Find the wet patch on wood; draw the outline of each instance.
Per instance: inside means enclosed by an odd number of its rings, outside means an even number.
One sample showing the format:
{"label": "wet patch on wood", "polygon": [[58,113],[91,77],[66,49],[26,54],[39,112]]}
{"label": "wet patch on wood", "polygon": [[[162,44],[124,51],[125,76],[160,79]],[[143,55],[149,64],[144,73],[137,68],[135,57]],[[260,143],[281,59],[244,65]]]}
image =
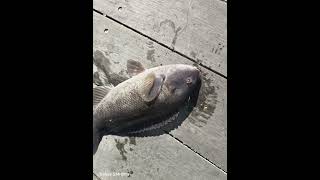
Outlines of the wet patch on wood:
{"label": "wet patch on wood", "polygon": [[94,76],[94,83],[99,86],[99,85],[104,84],[102,85],[111,84],[115,86],[124,81],[128,79],[128,77],[116,73],[112,72],[110,66],[111,66],[111,62],[110,61],[102,51],[98,50],[97,49],[94,53],[93,58],[94,65],[97,67],[98,71]]}
{"label": "wet patch on wood", "polygon": [[128,140],[126,138],[124,142],[119,141],[121,140],[115,139],[116,147],[119,151],[120,155],[122,156],[122,160],[126,161],[127,159],[128,158],[124,155],[128,152],[124,149],[125,143],[126,145]]}

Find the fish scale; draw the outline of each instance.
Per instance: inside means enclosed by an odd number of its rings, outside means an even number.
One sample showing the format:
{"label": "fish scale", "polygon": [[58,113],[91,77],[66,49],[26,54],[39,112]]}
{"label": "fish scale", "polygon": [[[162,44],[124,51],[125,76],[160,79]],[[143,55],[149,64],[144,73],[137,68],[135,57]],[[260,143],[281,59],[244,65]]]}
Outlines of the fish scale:
{"label": "fish scale", "polygon": [[138,62],[133,60],[129,60],[127,66],[127,71],[132,77],[114,87],[99,87],[94,88],[93,99],[94,104],[93,129],[94,146],[98,146],[102,136],[107,134],[118,133],[125,133],[129,134],[155,130],[175,120],[176,111],[185,103],[199,80],[199,70],[194,66],[179,64],[167,65],[146,69]]}

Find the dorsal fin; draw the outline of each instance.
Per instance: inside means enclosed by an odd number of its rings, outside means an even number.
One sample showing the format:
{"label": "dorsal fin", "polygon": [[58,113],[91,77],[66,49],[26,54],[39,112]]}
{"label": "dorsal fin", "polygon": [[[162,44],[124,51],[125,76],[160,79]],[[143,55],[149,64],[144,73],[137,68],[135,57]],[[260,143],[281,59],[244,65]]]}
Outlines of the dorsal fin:
{"label": "dorsal fin", "polygon": [[112,86],[98,86],[94,88],[93,89],[93,106],[99,103],[108,93],[112,88]]}
{"label": "dorsal fin", "polygon": [[144,71],[145,69],[141,63],[137,61],[130,59],[127,62],[127,70],[129,75],[132,76],[136,75]]}

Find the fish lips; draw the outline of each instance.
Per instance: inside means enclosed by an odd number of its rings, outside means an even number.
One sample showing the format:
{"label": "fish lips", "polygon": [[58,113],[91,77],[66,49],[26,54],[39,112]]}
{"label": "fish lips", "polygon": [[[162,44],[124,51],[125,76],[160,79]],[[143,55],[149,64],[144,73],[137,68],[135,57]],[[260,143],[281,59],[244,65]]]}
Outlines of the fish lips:
{"label": "fish lips", "polygon": [[201,81],[200,74],[200,69],[199,69],[196,67],[192,67],[191,73],[189,74],[191,74],[190,79],[187,79],[187,82],[186,82],[189,87],[191,86],[195,86]]}

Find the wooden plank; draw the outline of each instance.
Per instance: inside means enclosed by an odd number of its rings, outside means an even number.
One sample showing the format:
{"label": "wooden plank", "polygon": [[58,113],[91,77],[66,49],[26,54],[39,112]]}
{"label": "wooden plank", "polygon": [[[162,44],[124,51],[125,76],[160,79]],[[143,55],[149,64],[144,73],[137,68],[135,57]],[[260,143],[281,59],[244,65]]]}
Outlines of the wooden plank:
{"label": "wooden plank", "polygon": [[93,180],[101,180],[99,179],[94,175],[93,176]]}
{"label": "wooden plank", "polygon": [[107,15],[160,42],[179,52],[180,52],[222,74],[227,76],[227,3],[220,0],[147,0],[93,0],[94,9],[102,12]]}
{"label": "wooden plank", "polygon": [[98,177],[102,180],[109,179],[122,179],[126,178],[139,180],[144,179],[161,179],[166,180],[175,179],[182,179],[186,180],[191,179],[227,179],[227,174],[215,167],[167,134],[164,135],[151,137],[139,138],[118,137],[110,135],[104,137],[97,152],[93,158],[93,170]]}
{"label": "wooden plank", "polygon": [[[227,80],[224,78],[202,67],[201,69],[203,76],[203,82],[201,87],[197,105],[187,119],[176,130],[169,132],[174,136],[225,171],[227,170],[227,146],[226,148],[227,141],[226,130],[227,132],[226,113],[226,102]],[[144,66],[148,68],[165,64],[173,64],[178,63],[189,64],[193,64],[191,61],[165,48],[113,21],[94,12],[94,48],[93,53],[97,62],[99,61],[102,66],[108,71],[109,81],[115,85],[119,82],[117,78],[128,78],[126,71],[126,60],[133,59],[140,61]],[[93,80],[99,84],[98,80]]]}

